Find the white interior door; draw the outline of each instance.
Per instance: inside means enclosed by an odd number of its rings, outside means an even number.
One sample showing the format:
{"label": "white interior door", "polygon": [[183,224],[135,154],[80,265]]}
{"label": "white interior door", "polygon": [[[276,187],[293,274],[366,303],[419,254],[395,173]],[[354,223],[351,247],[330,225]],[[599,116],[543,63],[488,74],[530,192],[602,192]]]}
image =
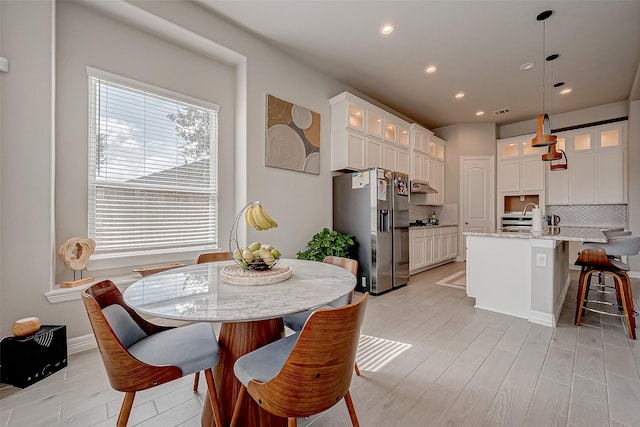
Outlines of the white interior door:
{"label": "white interior door", "polygon": [[[462,232],[489,232],[493,231],[495,222],[494,211],[495,202],[494,197],[494,182],[495,178],[494,169],[494,156],[461,156],[460,161],[461,181],[461,216]],[[463,249],[462,253],[466,260],[466,251]],[[464,237],[463,235],[463,243],[466,243]],[[462,247],[466,248],[466,244]]]}

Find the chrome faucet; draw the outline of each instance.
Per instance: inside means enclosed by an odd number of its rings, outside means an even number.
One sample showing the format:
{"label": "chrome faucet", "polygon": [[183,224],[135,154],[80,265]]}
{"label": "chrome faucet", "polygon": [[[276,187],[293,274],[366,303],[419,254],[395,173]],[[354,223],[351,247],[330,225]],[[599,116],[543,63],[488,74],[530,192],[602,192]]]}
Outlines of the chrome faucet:
{"label": "chrome faucet", "polygon": [[527,203],[524,208],[522,214],[523,216],[526,215],[526,211],[529,206],[531,206],[535,207],[537,205],[534,203]]}

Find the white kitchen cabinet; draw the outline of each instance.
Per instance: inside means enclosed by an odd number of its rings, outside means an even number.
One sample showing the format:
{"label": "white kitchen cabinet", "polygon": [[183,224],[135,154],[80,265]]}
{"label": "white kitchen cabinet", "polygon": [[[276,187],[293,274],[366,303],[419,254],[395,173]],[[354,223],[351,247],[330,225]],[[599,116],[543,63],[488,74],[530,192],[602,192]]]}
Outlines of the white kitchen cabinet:
{"label": "white kitchen cabinet", "polygon": [[389,117],[384,117],[384,140],[393,144],[398,144],[398,125],[397,121]]}
{"label": "white kitchen cabinet", "polygon": [[408,175],[410,174],[410,167],[411,163],[410,154],[410,150],[408,149],[399,148],[397,154],[397,171],[405,173]]}
{"label": "white kitchen cabinet", "polygon": [[366,164],[367,141],[365,136],[353,131],[348,130],[345,132],[346,140],[343,148],[343,155],[346,168],[359,169],[363,169]]}
{"label": "white kitchen cabinet", "polygon": [[433,238],[433,264],[441,262],[444,258],[443,259],[442,244],[442,239],[441,230],[439,229],[435,231]]}
{"label": "white kitchen cabinet", "polygon": [[409,267],[410,271],[413,271],[422,268],[426,265],[425,238],[423,230],[414,229],[410,229],[409,232]]}
{"label": "white kitchen cabinet", "polygon": [[626,164],[623,150],[609,151],[601,150],[597,156],[596,179],[596,185],[597,203],[627,203],[626,178],[626,172],[625,174]]}
{"label": "white kitchen cabinet", "polygon": [[419,180],[428,182],[430,178],[429,172],[430,160],[427,154],[414,150],[413,157],[413,170],[411,179]]}
{"label": "white kitchen cabinet", "polygon": [[510,159],[508,160],[504,160],[499,163],[498,171],[499,183],[498,187],[500,192],[518,192],[520,189],[519,175],[520,177],[520,163],[519,159]]}
{"label": "white kitchen cabinet", "polygon": [[457,257],[457,226],[447,226],[445,227],[431,227],[410,228],[409,233],[409,239],[410,243],[409,252],[409,269],[413,273],[437,266],[453,260]]}
{"label": "white kitchen cabinet", "polygon": [[432,193],[427,195],[427,203],[434,205],[444,205],[444,184],[445,174],[444,163],[437,161],[429,160],[429,177],[428,181],[431,186],[438,192],[436,193]]}
{"label": "white kitchen cabinet", "polygon": [[[547,169],[546,174],[546,205],[568,204],[569,198],[569,169],[561,169],[553,170]],[[564,138],[558,138],[558,145],[557,150],[560,149],[566,151],[564,144]]]}
{"label": "white kitchen cabinet", "polygon": [[511,192],[516,193],[544,191],[545,185],[545,167],[548,163],[541,160],[541,155],[546,152],[546,147],[531,147],[531,140],[534,135],[526,135],[522,136],[502,139],[498,140],[498,191],[501,193],[507,193]]}
{"label": "white kitchen cabinet", "polygon": [[574,205],[591,204],[627,204],[627,165],[625,160],[627,145],[627,121],[614,123],[559,133],[557,149],[565,150],[568,165],[566,170],[547,170],[547,204],[551,205],[564,204]]}
{"label": "white kitchen cabinet", "polygon": [[410,124],[396,116],[347,92],[343,92],[329,100],[331,105],[331,170],[359,170],[374,167],[381,167],[394,171],[398,170],[409,174],[411,167],[409,152],[410,146]]}
{"label": "white kitchen cabinet", "polygon": [[458,240],[457,231],[457,227],[448,227],[445,234],[443,234],[443,248],[446,247],[446,251],[444,251],[443,257],[446,259],[455,259],[457,256],[457,244]]}
{"label": "white kitchen cabinet", "polygon": [[401,149],[409,150],[410,148],[410,126],[405,125],[403,124],[399,124],[398,127],[398,144]]}
{"label": "white kitchen cabinet", "polygon": [[360,169],[363,169],[370,167],[383,167],[383,143],[376,138],[369,137],[365,137],[366,141],[366,159],[365,166]]}
{"label": "white kitchen cabinet", "polygon": [[434,133],[416,124],[411,124],[411,141],[413,149],[428,155],[429,151],[430,139],[433,134]]}
{"label": "white kitchen cabinet", "polygon": [[445,158],[445,141],[439,138],[434,135],[432,135],[429,140],[429,154],[432,159],[436,159],[440,161],[444,162]]}
{"label": "white kitchen cabinet", "polygon": [[386,143],[382,143],[382,167],[387,170],[396,171],[397,169],[397,159],[398,147]]}
{"label": "white kitchen cabinet", "polygon": [[571,168],[569,169],[569,199],[571,204],[591,204],[595,203],[595,159],[593,153],[580,153],[571,157]]}

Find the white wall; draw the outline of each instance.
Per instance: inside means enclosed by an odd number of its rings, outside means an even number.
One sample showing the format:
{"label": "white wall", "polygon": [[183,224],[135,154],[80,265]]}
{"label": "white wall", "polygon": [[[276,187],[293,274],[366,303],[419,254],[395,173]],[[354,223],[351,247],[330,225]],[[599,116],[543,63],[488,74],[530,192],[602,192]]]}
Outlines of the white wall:
{"label": "white wall", "polygon": [[[232,64],[235,79],[232,130],[225,130],[235,150],[229,175],[219,179],[235,194],[235,199],[225,201],[234,211],[248,200],[260,200],[281,226],[275,230],[261,233],[250,231],[248,240],[266,240],[280,248],[286,257],[294,257],[314,233],[332,223],[330,156],[330,113],[329,98],[347,89],[344,85],[313,70],[259,40],[187,2],[146,2],[130,3],[114,1],[87,3],[104,13],[125,21],[141,21],[148,33],[167,38],[177,37],[181,46],[192,40],[198,51],[211,51],[211,44],[222,45],[219,63]],[[69,40],[77,30],[82,32],[88,23],[62,15],[65,27],[59,35],[66,45],[59,59],[59,71],[71,74],[58,79],[59,89],[69,90],[69,105],[61,106],[57,133],[54,128],[55,55],[54,23],[56,3],[50,0],[25,2],[0,2],[1,51],[10,61],[10,72],[2,74],[1,120],[2,202],[0,219],[2,226],[0,329],[2,336],[9,335],[12,323],[19,318],[37,314],[45,324],[66,324],[69,338],[89,334],[90,330],[81,300],[50,304],[43,295],[54,283],[55,250],[54,211],[55,142],[59,156],[77,156],[77,171],[60,170],[57,175],[62,184],[82,175],[81,181],[86,181],[86,157],[84,153],[71,153],[70,144],[83,144],[75,140],[86,128],[84,117],[71,118],[82,103],[72,81],[81,76],[82,61],[89,61],[90,51],[74,44],[83,44],[89,39]],[[265,110],[267,93],[321,113],[321,175],[312,175],[264,166]],[[59,218],[86,210],[85,194],[60,194],[56,214]],[[133,48],[145,45],[153,51],[166,52],[169,48],[164,41],[152,42],[147,35],[134,36],[135,30],[120,28],[136,40],[126,37],[118,43],[133,43]],[[163,70],[145,71],[145,65],[133,65],[131,69],[150,78],[164,78],[177,73],[171,58],[167,58]],[[75,234],[75,228],[65,220],[60,220],[61,233]],[[132,54],[128,46],[122,46],[123,59]],[[112,47],[105,43],[104,48],[113,56]],[[140,51],[136,62],[150,51]],[[102,32],[105,19],[98,19]],[[95,12],[74,12],[89,16]],[[59,242],[71,236],[59,235]],[[125,62],[116,62],[119,71]],[[219,64],[210,65],[219,72]],[[103,37],[120,37],[103,33]]]}
{"label": "white wall", "polygon": [[458,124],[434,129],[436,135],[447,141],[445,147],[445,203],[452,203],[459,204],[460,172],[459,156],[476,156],[491,155],[495,156],[496,152],[496,127],[494,123],[475,123],[473,124]]}
{"label": "white wall", "polygon": [[[58,2],[56,12],[56,72],[56,124],[56,248],[70,238],[87,234],[88,151],[87,136],[88,124],[87,103],[88,95],[86,66],[90,66],[178,93],[220,105],[218,128],[219,186],[219,246],[226,249],[234,211],[234,168],[235,74],[233,66],[212,59],[124,24],[76,2]],[[58,259],[56,271],[56,282],[72,280],[72,274]],[[195,258],[191,253],[187,259],[191,261]],[[138,60],[144,51],[144,61]],[[124,271],[130,272],[131,264]]]}
{"label": "white wall", "polygon": [[53,142],[54,120],[53,114],[54,90],[52,83],[55,79],[52,59],[54,52],[52,33],[54,18],[53,2],[47,1],[16,2],[1,1],[0,28],[2,32],[0,51],[9,61],[9,72],[0,74],[2,82],[0,101],[2,105],[1,154],[1,193],[2,201],[0,217],[1,226],[0,319],[0,332],[2,336],[10,335],[12,323],[19,318],[38,315],[44,323],[65,324],[76,321],[79,310],[68,309],[66,303],[54,308],[47,304],[43,294],[49,289],[53,280],[54,247],[53,232],[53,175],[54,149]]}
{"label": "white wall", "polygon": [[[636,235],[640,235],[640,166],[640,127],[640,99],[629,103],[628,138],[628,208],[629,228]],[[640,272],[640,254],[629,258],[629,264],[634,272]]]}

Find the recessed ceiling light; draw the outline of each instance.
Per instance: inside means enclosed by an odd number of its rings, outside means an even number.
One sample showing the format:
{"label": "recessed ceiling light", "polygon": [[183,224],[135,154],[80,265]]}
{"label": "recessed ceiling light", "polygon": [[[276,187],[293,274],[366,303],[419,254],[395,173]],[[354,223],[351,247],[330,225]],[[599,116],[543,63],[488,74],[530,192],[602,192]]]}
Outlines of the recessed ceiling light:
{"label": "recessed ceiling light", "polygon": [[484,115],[484,111],[479,111],[475,113],[476,116],[480,116]]}
{"label": "recessed ceiling light", "polygon": [[571,88],[567,88],[562,90],[561,89],[560,94],[567,94],[571,92],[572,90]]}
{"label": "recessed ceiling light", "polygon": [[534,67],[535,65],[535,63],[533,62],[525,62],[527,63],[523,63],[520,67],[520,70],[528,70]]}
{"label": "recessed ceiling light", "polygon": [[380,29],[380,33],[384,35],[386,35],[391,34],[394,30],[395,28],[393,24],[384,24]]}
{"label": "recessed ceiling light", "polygon": [[429,66],[425,69],[425,72],[429,74],[434,73],[437,69],[437,67],[433,65]]}
{"label": "recessed ceiling light", "polygon": [[455,97],[456,99],[460,99],[464,97],[466,95],[462,92],[460,92],[456,94]]}

